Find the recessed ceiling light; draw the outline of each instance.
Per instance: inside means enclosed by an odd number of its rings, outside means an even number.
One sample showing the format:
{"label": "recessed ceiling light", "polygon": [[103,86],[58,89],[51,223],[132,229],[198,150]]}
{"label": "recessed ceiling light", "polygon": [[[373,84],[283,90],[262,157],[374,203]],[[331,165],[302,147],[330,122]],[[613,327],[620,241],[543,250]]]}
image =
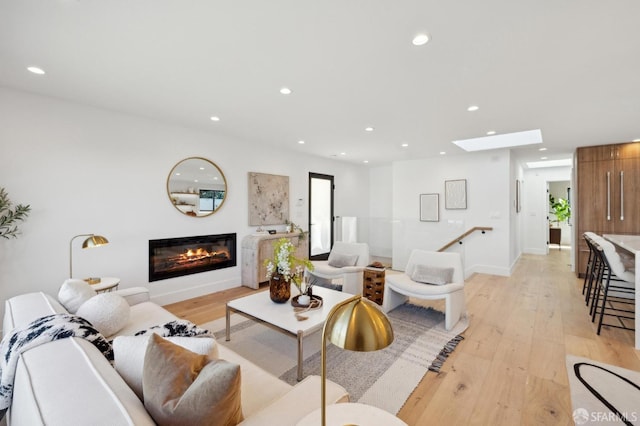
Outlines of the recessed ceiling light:
{"label": "recessed ceiling light", "polygon": [[205,168],[203,167],[198,168],[201,170],[205,170]]}
{"label": "recessed ceiling light", "polygon": [[490,131],[489,131],[485,134],[490,135],[495,135],[496,133],[497,132],[492,130]]}
{"label": "recessed ceiling light", "polygon": [[549,148],[543,147],[538,149],[540,150],[538,151],[545,151]]}
{"label": "recessed ceiling light", "polygon": [[280,90],[280,93],[284,95],[288,95],[292,93],[292,90],[286,87],[282,87]]}
{"label": "recessed ceiling light", "polygon": [[440,151],[440,155],[444,155],[447,153],[444,151]]}
{"label": "recessed ceiling light", "polygon": [[363,163],[369,163],[369,160],[363,160]]}
{"label": "recessed ceiling light", "polygon": [[218,177],[216,176],[213,177],[214,180],[218,180]]}
{"label": "recessed ceiling light", "polygon": [[175,174],[176,176],[180,176],[182,174],[180,172],[176,172]]}
{"label": "recessed ceiling light", "polygon": [[216,122],[220,121],[220,118],[217,116],[212,116],[211,115],[210,120]]}
{"label": "recessed ceiling light", "polygon": [[346,154],[346,152],[341,152],[340,155],[345,156]]}
{"label": "recessed ceiling light", "polygon": [[38,67],[32,66],[28,67],[27,66],[27,70],[35,74],[41,75],[45,74],[45,71],[42,69]]}
{"label": "recessed ceiling light", "polygon": [[519,146],[543,143],[542,139],[541,130],[536,130],[524,131],[520,132],[481,137],[463,140],[452,141],[453,143],[466,151],[477,151],[502,148],[509,148]]}
{"label": "recessed ceiling light", "polygon": [[540,160],[546,160],[549,158],[545,156],[544,156],[540,158],[542,159]]}
{"label": "recessed ceiling light", "polygon": [[421,46],[424,45],[430,41],[430,36],[426,33],[420,33],[415,36],[412,41],[413,45],[417,46]]}
{"label": "recessed ceiling light", "polygon": [[402,143],[401,147],[402,146],[403,147],[407,147],[410,145],[407,143]]}
{"label": "recessed ceiling light", "polygon": [[300,140],[299,139],[298,144],[305,144],[305,141],[304,140]]}
{"label": "recessed ceiling light", "polygon": [[367,127],[366,126],[365,131],[370,132],[371,132],[375,129],[372,127]]}
{"label": "recessed ceiling light", "polygon": [[467,111],[471,112],[479,110],[479,106],[475,105],[472,105],[467,108]]}
{"label": "recessed ceiling light", "polygon": [[198,181],[198,179],[194,179],[194,182],[197,183]]}
{"label": "recessed ceiling light", "polygon": [[631,142],[640,142],[640,138],[636,139],[635,139]]}

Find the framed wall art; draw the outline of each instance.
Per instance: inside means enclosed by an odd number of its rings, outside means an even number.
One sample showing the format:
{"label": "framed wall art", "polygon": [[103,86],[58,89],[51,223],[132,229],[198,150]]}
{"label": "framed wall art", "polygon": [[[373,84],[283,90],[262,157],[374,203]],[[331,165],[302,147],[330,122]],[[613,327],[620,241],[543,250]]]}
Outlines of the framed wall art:
{"label": "framed wall art", "polygon": [[467,209],[467,200],[466,179],[460,179],[458,180],[451,180],[445,181],[445,209]]}
{"label": "framed wall art", "polygon": [[284,224],[289,220],[289,177],[277,175],[250,172],[248,173],[249,199],[249,226],[275,225]]}
{"label": "framed wall art", "polygon": [[420,194],[420,221],[435,222],[439,222],[439,194],[435,193],[430,194]]}

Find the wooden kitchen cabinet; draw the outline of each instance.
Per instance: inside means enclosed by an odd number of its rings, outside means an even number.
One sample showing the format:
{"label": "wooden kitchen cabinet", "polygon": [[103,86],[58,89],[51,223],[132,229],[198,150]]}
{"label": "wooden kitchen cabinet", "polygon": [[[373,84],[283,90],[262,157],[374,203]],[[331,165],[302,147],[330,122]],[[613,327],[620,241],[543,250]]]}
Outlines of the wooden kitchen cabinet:
{"label": "wooden kitchen cabinet", "polygon": [[584,242],[583,233],[589,231],[599,234],[640,234],[640,198],[637,194],[637,190],[640,186],[640,143],[627,143],[578,148],[576,155],[576,191],[573,215],[576,228],[576,272],[580,277],[584,274],[588,257],[588,248]]}

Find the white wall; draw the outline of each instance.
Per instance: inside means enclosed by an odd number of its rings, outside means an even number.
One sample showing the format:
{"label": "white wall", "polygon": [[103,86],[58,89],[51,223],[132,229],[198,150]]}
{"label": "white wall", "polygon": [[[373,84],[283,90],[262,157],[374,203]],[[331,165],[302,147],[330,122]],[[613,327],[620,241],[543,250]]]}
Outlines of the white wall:
{"label": "white wall", "polygon": [[[23,292],[42,291],[55,294],[68,273],[70,237],[82,233],[98,233],[109,238],[110,245],[82,251],[79,238],[74,247],[74,275],[78,277],[97,276],[116,276],[122,279],[121,287],[147,286],[156,302],[167,303],[240,285],[240,266],[156,282],[148,284],[148,239],[236,232],[239,257],[242,238],[256,229],[248,227],[247,174],[251,171],[290,176],[290,219],[308,229],[308,171],[335,175],[335,215],[367,217],[369,207],[369,173],[366,167],[275,149],[147,119],[0,88],[0,139],[2,146],[2,163],[0,169],[0,186],[5,187],[14,203],[30,204],[33,210],[26,222],[21,225],[22,234],[17,240],[0,240],[0,298],[4,299]],[[179,213],[171,204],[166,191],[166,176],[177,162],[189,156],[202,156],[215,162],[225,174],[228,184],[228,197],[219,212],[204,218],[193,218]],[[297,199],[303,199],[302,206],[296,206]]]}
{"label": "white wall", "polygon": [[366,221],[369,225],[369,237],[370,255],[388,258],[392,257],[392,208],[393,186],[392,166],[371,167],[369,174],[369,216]]}
{"label": "white wall", "polygon": [[523,252],[533,254],[547,254],[548,229],[549,227],[547,219],[549,208],[547,191],[547,182],[552,181],[571,180],[571,167],[555,167],[557,168],[536,169],[532,169],[524,171],[524,186],[525,190],[524,195],[526,202],[523,206],[524,210]]}
{"label": "white wall", "polygon": [[[510,224],[512,192],[510,162],[510,154],[508,150],[477,152],[462,155],[394,162],[392,167],[393,197],[393,268],[404,269],[410,252],[413,248],[436,250],[468,229],[477,226],[489,226],[495,228],[484,235],[478,232],[465,239],[464,243],[449,249],[462,252],[466,274],[480,272],[503,275],[510,275]],[[444,186],[445,180],[467,179],[467,210],[445,210]],[[440,217],[438,222],[419,222],[419,195],[424,193],[438,193],[440,202]]]}

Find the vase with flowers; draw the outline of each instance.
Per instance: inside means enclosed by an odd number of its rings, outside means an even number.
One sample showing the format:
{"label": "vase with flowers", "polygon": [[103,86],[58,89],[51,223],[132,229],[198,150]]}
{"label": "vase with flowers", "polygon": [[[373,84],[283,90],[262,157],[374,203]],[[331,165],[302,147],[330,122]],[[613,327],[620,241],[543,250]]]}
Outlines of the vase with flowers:
{"label": "vase with flowers", "polygon": [[305,268],[313,271],[313,265],[308,259],[301,259],[295,256],[296,247],[288,238],[280,238],[274,245],[274,259],[265,259],[266,273],[266,277],[270,282],[270,296],[271,300],[277,303],[285,303],[291,296],[290,292],[291,282],[296,286],[301,295],[306,295],[310,287],[308,281],[304,277]]}

